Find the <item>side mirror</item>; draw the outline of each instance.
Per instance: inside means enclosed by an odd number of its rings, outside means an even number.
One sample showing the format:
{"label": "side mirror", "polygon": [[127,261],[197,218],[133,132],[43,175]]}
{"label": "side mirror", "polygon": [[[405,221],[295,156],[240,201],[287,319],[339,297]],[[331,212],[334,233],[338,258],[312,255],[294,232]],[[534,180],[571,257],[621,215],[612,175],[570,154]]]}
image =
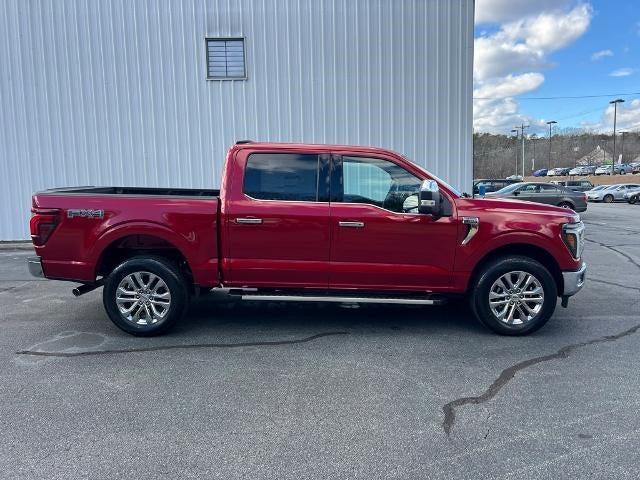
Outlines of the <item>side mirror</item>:
{"label": "side mirror", "polygon": [[422,184],[419,193],[419,199],[418,212],[422,214],[429,214],[435,217],[439,217],[442,216],[442,203],[438,185],[434,180],[425,180]]}
{"label": "side mirror", "polygon": [[513,192],[513,195],[516,196],[520,195],[520,191],[517,190]]}

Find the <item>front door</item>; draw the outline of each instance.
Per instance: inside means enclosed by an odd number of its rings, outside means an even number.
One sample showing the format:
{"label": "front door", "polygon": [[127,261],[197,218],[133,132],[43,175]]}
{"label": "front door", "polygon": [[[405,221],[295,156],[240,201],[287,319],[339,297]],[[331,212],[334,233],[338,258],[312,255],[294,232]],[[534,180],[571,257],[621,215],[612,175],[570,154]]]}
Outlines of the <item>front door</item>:
{"label": "front door", "polygon": [[444,290],[451,286],[453,265],[457,234],[457,223],[452,215],[435,219],[431,216],[417,213],[417,196],[422,180],[396,163],[391,158],[354,156],[342,156],[333,158],[331,194],[331,223],[332,241],[331,245],[329,285],[333,289],[401,290],[407,291]]}
{"label": "front door", "polygon": [[226,284],[230,286],[281,287],[306,287],[327,288],[330,241],[328,192],[328,173],[329,163],[327,155],[303,153],[245,153],[240,150],[238,160],[232,164],[236,170],[229,175],[234,179],[224,203],[223,215],[227,231],[223,238],[223,269]]}

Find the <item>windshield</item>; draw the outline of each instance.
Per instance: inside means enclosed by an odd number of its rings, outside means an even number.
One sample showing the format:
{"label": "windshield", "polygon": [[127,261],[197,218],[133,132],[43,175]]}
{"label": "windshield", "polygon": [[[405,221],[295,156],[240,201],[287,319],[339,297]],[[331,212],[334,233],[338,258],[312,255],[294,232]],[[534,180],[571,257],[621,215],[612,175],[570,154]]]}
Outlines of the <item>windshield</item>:
{"label": "windshield", "polygon": [[509,193],[514,191],[521,187],[523,184],[523,182],[519,182],[507,186],[495,192],[496,194],[503,193]]}

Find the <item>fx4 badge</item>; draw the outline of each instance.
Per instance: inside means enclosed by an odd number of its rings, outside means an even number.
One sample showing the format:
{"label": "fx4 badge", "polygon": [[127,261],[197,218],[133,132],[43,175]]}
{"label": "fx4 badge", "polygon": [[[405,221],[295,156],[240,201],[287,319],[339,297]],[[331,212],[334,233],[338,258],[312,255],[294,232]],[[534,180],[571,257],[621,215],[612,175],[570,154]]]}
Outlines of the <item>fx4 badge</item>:
{"label": "fx4 badge", "polygon": [[100,209],[95,210],[91,209],[67,209],[67,217],[70,218],[80,217],[87,218],[93,218],[102,219],[104,216],[104,211]]}

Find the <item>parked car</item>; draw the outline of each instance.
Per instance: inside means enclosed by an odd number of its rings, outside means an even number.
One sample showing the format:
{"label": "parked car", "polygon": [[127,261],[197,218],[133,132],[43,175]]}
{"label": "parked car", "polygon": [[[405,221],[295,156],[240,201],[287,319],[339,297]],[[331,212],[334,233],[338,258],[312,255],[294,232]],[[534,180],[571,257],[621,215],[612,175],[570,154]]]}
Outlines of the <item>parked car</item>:
{"label": "parked car", "polygon": [[556,185],[566,187],[572,190],[577,191],[585,192],[594,188],[593,184],[589,181],[585,180],[575,180],[571,181],[552,181],[549,183]]}
{"label": "parked car", "polygon": [[552,169],[547,172],[547,176],[565,176],[569,174],[570,168],[561,167],[557,167]]}
{"label": "parked car", "polygon": [[522,181],[523,179],[524,178],[520,175],[513,175],[506,177],[507,180],[518,181]]}
{"label": "parked car", "polygon": [[640,174],[640,162],[634,162],[629,165],[632,167],[632,174]]}
{"label": "parked car", "polygon": [[519,182],[518,180],[498,179],[478,179],[474,181],[473,190],[473,195],[478,195],[480,192],[480,187],[484,185],[485,193],[493,192],[501,189],[508,185]]}
{"label": "parked car", "polygon": [[599,186],[595,186],[590,190],[589,190],[586,192],[587,196],[592,192],[596,192],[610,187],[612,185],[597,185]]}
{"label": "parked car", "polygon": [[[633,167],[627,164],[616,164],[613,169],[613,173],[622,175],[633,172]],[[597,168],[594,175],[610,175],[612,170],[612,165],[605,165]]]}
{"label": "parked car", "polygon": [[574,176],[583,176],[592,175],[594,174],[597,167],[595,166],[579,166],[575,168],[574,168],[569,171],[569,175]]}
{"label": "parked car", "polygon": [[534,171],[533,174],[534,177],[542,177],[547,176],[548,170],[549,169],[541,169]]}
{"label": "parked car", "polygon": [[587,193],[587,197],[588,201],[611,203],[615,201],[619,201],[624,200],[624,194],[631,190],[640,188],[640,184],[614,184],[597,191],[592,190]]}
{"label": "parked car", "polygon": [[633,204],[640,203],[640,189],[632,191],[631,191],[624,194],[624,198],[628,203]]}
{"label": "parked car", "polygon": [[74,291],[77,296],[104,285],[102,300],[109,317],[119,328],[134,335],[147,336],[163,333],[182,319],[192,295],[217,290],[240,300],[432,304],[444,303],[450,295],[466,294],[478,319],[489,328],[506,335],[525,335],[543,326],[552,315],[559,295],[565,300],[582,289],[587,265],[582,261],[584,225],[573,211],[530,202],[469,198],[397,153],[378,148],[243,142],[232,146],[227,155],[220,190],[117,187],[83,187],[48,190],[33,195],[30,228],[36,255],[27,261],[33,275],[82,283]]}
{"label": "parked car", "polygon": [[517,184],[511,185],[500,190],[487,195],[487,198],[515,198],[522,200],[553,205],[574,210],[578,212],[586,211],[587,205],[586,194],[583,192],[576,192],[565,187],[549,183],[535,182],[522,182]]}

